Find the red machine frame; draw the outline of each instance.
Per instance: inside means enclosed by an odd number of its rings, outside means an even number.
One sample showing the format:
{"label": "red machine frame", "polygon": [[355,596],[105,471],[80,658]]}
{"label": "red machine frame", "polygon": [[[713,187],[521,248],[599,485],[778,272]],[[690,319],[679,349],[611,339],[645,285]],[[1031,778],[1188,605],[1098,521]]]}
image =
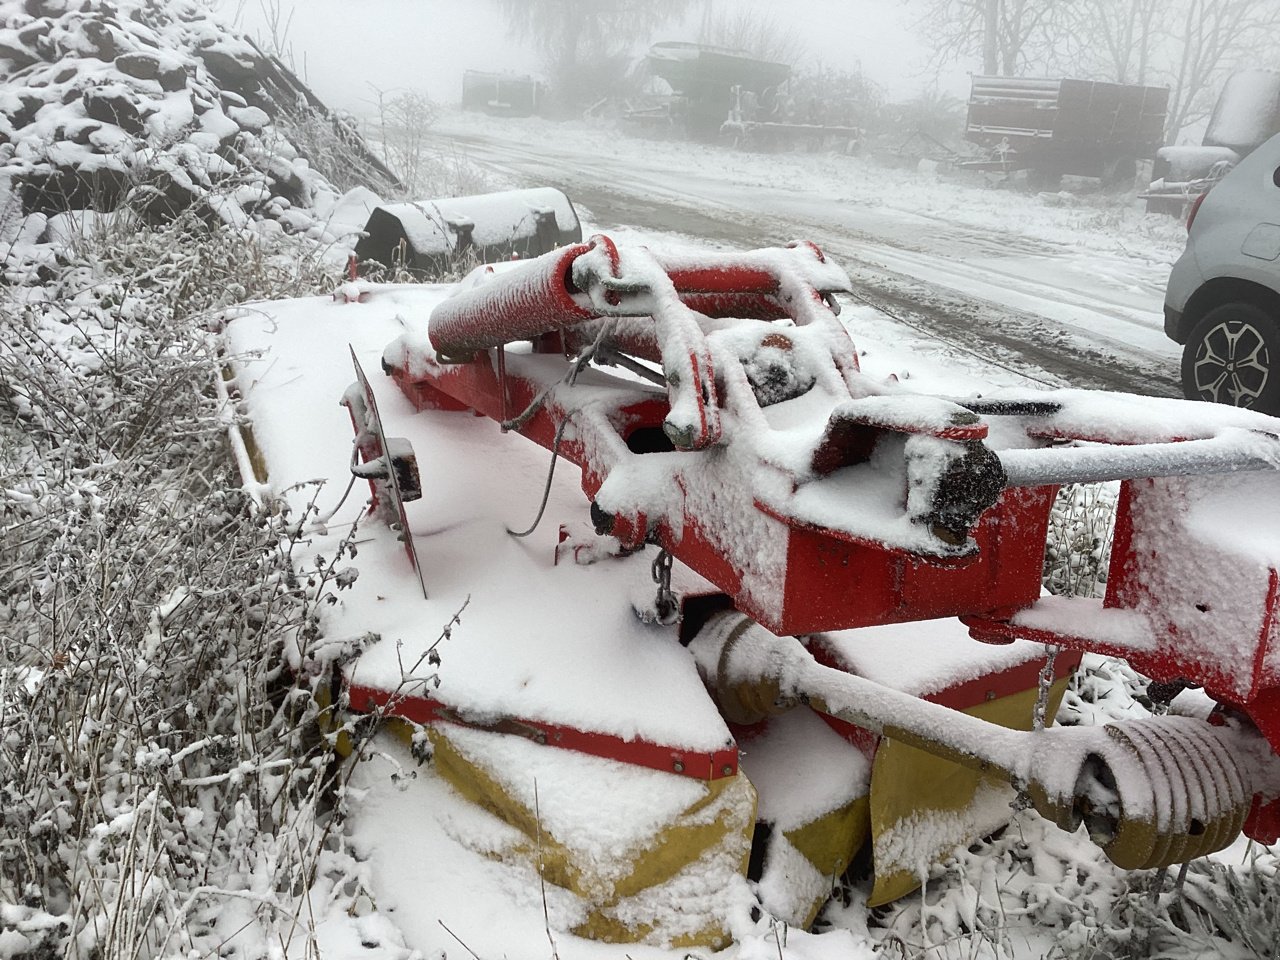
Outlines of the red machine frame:
{"label": "red machine frame", "polygon": [[[1248,718],[1275,751],[1280,751],[1280,668],[1275,567],[1260,573],[1267,585],[1250,664],[1217,664],[1173,600],[1155,591],[1157,548],[1178,541],[1145,542],[1135,520],[1138,503],[1176,511],[1196,490],[1155,478],[1270,470],[1280,463],[1277,423],[1260,415],[1186,407],[1185,424],[1174,433],[1153,422],[1134,428],[1124,422],[1130,408],[1141,423],[1146,408],[1117,397],[1115,417],[1082,421],[1073,393],[985,401],[923,397],[862,374],[834,297],[850,289],[847,276],[810,243],[755,253],[679,257],[618,248],[607,238],[599,238],[478,279],[432,312],[428,343],[414,336],[388,347],[383,366],[418,410],[475,410],[576,464],[599,532],[614,536],[624,551],[654,543],[716,585],[730,605],[779,635],[960,615],[978,639],[1003,643],[1018,637],[1125,657],[1155,679],[1203,685],[1224,707]],[[1105,602],[1040,600],[1040,578],[1048,518],[1059,484],[1079,480],[1121,480],[1122,492],[1110,584]],[[1274,795],[1258,796],[1245,832],[1269,843],[1280,834],[1280,805]],[[1148,639],[1129,645],[1075,626],[1085,603],[1091,624],[1129,617]],[[621,379],[586,367],[591,361],[624,368]],[[789,403],[808,417],[792,423],[777,413]]]}

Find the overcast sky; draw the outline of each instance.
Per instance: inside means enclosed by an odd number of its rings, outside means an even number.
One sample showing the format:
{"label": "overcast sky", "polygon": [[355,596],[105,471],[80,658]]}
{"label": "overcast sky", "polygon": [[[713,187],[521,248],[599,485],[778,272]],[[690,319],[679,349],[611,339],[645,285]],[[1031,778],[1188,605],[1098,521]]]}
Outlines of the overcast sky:
{"label": "overcast sky", "polygon": [[[280,0],[280,8],[293,13],[287,36],[297,65],[324,100],[357,113],[372,99],[374,86],[385,91],[414,89],[444,103],[459,101],[464,69],[535,72],[538,59],[510,38],[497,18],[496,5],[484,0]],[[718,0],[721,8],[728,11],[749,4],[795,29],[812,60],[839,69],[861,69],[884,88],[892,99],[908,99],[932,80],[925,55],[900,4],[868,0]],[[220,0],[224,16],[240,12],[240,27],[257,36],[265,30],[267,0]],[[686,26],[672,24],[653,39],[696,39],[703,4],[690,0],[695,12]],[[956,68],[941,77],[944,90],[960,96],[968,95],[964,69]]]}

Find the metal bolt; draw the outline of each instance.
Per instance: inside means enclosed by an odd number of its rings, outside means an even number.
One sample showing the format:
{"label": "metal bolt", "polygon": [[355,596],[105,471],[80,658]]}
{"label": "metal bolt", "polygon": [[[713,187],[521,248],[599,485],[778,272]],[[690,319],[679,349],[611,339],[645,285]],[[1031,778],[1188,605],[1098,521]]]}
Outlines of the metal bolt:
{"label": "metal bolt", "polygon": [[684,765],[682,761],[676,760],[673,765],[674,771],[678,773],[682,773],[685,769]]}
{"label": "metal bolt", "polygon": [[733,769],[731,765],[726,764],[722,768],[722,775],[726,777],[732,775]]}

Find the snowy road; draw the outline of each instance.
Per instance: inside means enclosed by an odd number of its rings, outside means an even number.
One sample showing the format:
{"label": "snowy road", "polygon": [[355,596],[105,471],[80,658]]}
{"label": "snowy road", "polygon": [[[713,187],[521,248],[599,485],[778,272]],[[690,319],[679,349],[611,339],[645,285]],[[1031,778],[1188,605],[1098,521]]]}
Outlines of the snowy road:
{"label": "snowy road", "polygon": [[[558,186],[591,212],[597,225],[673,233],[742,248],[804,237],[816,241],[850,271],[860,300],[884,314],[873,336],[898,334],[929,345],[973,374],[1012,384],[1070,385],[1177,397],[1177,347],[1163,337],[1161,304],[1170,255],[1168,242],[1149,250],[1138,236],[1131,244],[1096,230],[1082,241],[1068,225],[1046,231],[1021,230],[1021,207],[1037,203],[1040,215],[1061,216],[1035,199],[963,185],[877,194],[864,183],[849,184],[850,158],[802,156],[792,160],[751,155],[702,146],[635,140],[603,150],[573,130],[545,126],[556,135],[536,137],[517,127],[511,139],[502,128],[446,130],[457,150],[513,182]],[[985,223],[953,217],[946,207],[946,189],[964,191],[995,208]],[[778,165],[798,164],[802,173],[794,179],[779,179]],[[1010,205],[1008,226],[1000,225],[1000,205]]]}

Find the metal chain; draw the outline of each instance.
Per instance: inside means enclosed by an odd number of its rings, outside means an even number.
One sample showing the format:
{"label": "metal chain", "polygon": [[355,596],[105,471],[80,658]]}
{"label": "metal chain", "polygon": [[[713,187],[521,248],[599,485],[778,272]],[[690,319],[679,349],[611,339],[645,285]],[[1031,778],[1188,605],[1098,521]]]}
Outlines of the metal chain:
{"label": "metal chain", "polygon": [[672,555],[666,549],[660,549],[653,562],[651,569],[653,581],[658,585],[655,600],[655,607],[658,623],[669,626],[679,620],[679,605],[676,597],[671,588]]}
{"label": "metal chain", "polygon": [[1051,689],[1055,678],[1054,667],[1056,659],[1061,650],[1061,646],[1054,644],[1045,644],[1045,650],[1046,658],[1040,670],[1038,680],[1038,693],[1033,715],[1033,730],[1039,732],[1045,730]]}
{"label": "metal chain", "polygon": [[[1055,677],[1054,666],[1061,649],[1060,645],[1045,644],[1046,657],[1039,671],[1037,700],[1033,708],[1032,730],[1036,732],[1045,731],[1050,694]],[[1009,803],[1015,814],[1033,806],[1033,802],[1025,787],[1020,786],[1014,799]]]}

